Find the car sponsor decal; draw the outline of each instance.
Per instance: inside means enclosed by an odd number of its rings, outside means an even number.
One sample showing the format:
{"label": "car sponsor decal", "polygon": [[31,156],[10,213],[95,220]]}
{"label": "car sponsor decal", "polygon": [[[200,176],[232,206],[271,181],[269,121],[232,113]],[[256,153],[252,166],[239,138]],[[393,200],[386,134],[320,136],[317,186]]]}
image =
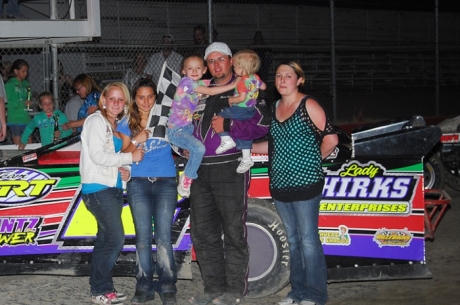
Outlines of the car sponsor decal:
{"label": "car sponsor decal", "polygon": [[320,208],[320,213],[336,213],[374,215],[383,214],[408,215],[411,211],[411,201],[414,195],[414,186],[416,185],[418,178],[412,174],[407,175],[386,173],[386,169],[382,165],[372,161],[365,163],[361,163],[357,161],[353,161],[343,165],[338,171],[331,171],[326,169],[327,174],[323,190]]}
{"label": "car sponsor decal", "polygon": [[446,134],[442,134],[440,141],[443,143],[456,143],[460,142],[460,133],[444,133]]}
{"label": "car sponsor decal", "polygon": [[27,155],[26,155],[22,157],[23,163],[31,162],[32,161],[37,160],[37,158],[38,158],[36,153],[31,154]]}
{"label": "car sponsor decal", "polygon": [[9,217],[7,218],[0,218],[0,247],[7,245],[10,246],[14,246],[23,244],[28,245],[32,244],[36,244],[36,240],[40,232],[40,228],[42,220],[40,217]]}
{"label": "car sponsor decal", "polygon": [[388,246],[407,247],[409,246],[413,236],[406,228],[402,230],[393,230],[395,229],[390,230],[385,228],[381,228],[383,229],[377,231],[375,235],[373,240],[377,243],[379,247]]}
{"label": "car sponsor decal", "polygon": [[0,206],[11,206],[11,207],[30,204],[44,197],[51,192],[53,188],[58,182],[60,178],[52,178],[48,175],[35,169],[14,167],[7,167],[5,168],[0,168]]}
{"label": "car sponsor decal", "polygon": [[344,225],[340,225],[337,230],[319,230],[319,234],[322,244],[327,245],[333,245],[346,246],[350,245],[351,241],[350,235],[349,235],[348,231],[348,227]]}

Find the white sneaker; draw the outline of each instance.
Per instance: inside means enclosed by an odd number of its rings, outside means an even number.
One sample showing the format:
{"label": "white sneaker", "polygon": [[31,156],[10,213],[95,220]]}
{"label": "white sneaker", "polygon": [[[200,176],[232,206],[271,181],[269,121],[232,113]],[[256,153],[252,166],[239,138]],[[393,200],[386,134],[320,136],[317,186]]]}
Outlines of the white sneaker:
{"label": "white sneaker", "polygon": [[301,302],[300,305],[315,305],[316,303],[309,301],[305,300]]}
{"label": "white sneaker", "polygon": [[96,304],[107,305],[123,305],[122,301],[119,298],[118,300],[117,293],[115,292],[111,292],[104,295],[101,295],[91,296],[91,299],[92,303]]}
{"label": "white sneaker", "polygon": [[233,148],[237,145],[236,144],[231,137],[229,140],[225,141],[221,140],[221,144],[219,146],[216,150],[216,154],[221,154],[232,148]]}
{"label": "white sneaker", "polygon": [[297,305],[300,303],[298,303],[291,298],[290,297],[286,297],[282,299],[277,303],[280,305]]}
{"label": "white sneaker", "polygon": [[253,159],[245,159],[239,158],[240,163],[237,169],[236,170],[237,173],[244,173],[250,169],[254,164],[255,163],[251,160]]}
{"label": "white sneaker", "polygon": [[193,179],[192,179],[188,177],[184,174],[182,174],[179,179],[179,183],[177,189],[178,192],[180,196],[184,198],[188,198],[190,195],[190,189]]}

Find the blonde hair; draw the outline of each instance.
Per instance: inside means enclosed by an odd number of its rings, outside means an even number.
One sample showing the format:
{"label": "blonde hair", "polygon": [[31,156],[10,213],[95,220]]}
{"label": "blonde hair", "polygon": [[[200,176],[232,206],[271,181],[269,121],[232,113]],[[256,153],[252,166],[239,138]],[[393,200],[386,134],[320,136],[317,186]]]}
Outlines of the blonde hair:
{"label": "blonde hair", "polygon": [[[101,97],[104,97],[105,100],[106,98],[109,90],[113,87],[115,87],[121,89],[125,98],[125,107],[127,107],[130,103],[130,99],[131,101],[129,90],[125,84],[121,82],[112,82],[107,85],[103,90],[101,94]],[[102,115],[107,119],[107,114],[106,109],[103,108],[103,103],[102,98],[100,98],[98,102],[98,107],[100,110]],[[118,120],[122,119],[125,114],[124,112],[121,112],[117,117]]]}
{"label": "blonde hair", "polygon": [[277,71],[280,66],[285,65],[286,65],[292,68],[299,79],[302,78],[302,80],[299,86],[304,86],[305,82],[305,75],[303,70],[300,64],[294,61],[289,61],[281,63],[277,66],[275,71]]}
{"label": "blonde hair", "polygon": [[259,69],[261,64],[261,61],[259,57],[255,51],[247,49],[246,49],[236,52],[233,56],[233,65],[239,66],[248,75],[252,75],[256,73]]}
{"label": "blonde hair", "polygon": [[40,93],[38,98],[40,106],[42,102],[42,99],[45,97],[50,97],[53,102],[53,106],[54,104],[54,98],[52,93],[47,91],[45,91]]}

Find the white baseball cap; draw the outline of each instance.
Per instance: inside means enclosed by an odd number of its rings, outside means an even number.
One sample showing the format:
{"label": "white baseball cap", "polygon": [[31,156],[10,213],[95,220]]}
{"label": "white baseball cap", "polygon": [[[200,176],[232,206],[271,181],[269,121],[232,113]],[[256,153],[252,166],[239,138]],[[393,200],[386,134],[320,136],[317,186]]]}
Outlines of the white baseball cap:
{"label": "white baseball cap", "polygon": [[230,49],[227,44],[220,42],[214,42],[208,46],[205,51],[205,54],[204,59],[206,60],[209,55],[214,52],[218,52],[224,55],[232,56],[232,53]]}

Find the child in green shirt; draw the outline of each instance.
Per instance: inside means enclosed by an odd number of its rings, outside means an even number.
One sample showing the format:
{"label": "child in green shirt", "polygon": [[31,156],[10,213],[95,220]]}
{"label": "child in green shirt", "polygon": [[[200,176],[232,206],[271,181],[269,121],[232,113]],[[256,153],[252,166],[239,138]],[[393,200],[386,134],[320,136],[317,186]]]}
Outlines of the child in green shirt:
{"label": "child in green shirt", "polygon": [[29,121],[31,120],[30,115],[27,109],[30,102],[30,97],[31,93],[30,86],[26,78],[28,77],[29,65],[24,59],[16,59],[9,70],[10,78],[5,85],[5,90],[8,103],[6,104],[7,112],[7,124],[10,130],[12,138],[14,144],[19,145],[20,143],[20,137]]}
{"label": "child in green shirt", "polygon": [[[72,134],[72,130],[63,130],[62,125],[68,121],[67,117],[62,111],[54,109],[53,95],[49,92],[42,92],[39,96],[39,104],[42,111],[35,115],[33,119],[28,123],[21,137],[21,142],[18,146],[18,150],[23,150],[27,144],[29,136],[31,135],[34,129],[38,127],[40,135],[42,146],[48,145],[56,139],[67,137]],[[55,121],[59,125],[57,126],[58,130],[55,132]]]}

